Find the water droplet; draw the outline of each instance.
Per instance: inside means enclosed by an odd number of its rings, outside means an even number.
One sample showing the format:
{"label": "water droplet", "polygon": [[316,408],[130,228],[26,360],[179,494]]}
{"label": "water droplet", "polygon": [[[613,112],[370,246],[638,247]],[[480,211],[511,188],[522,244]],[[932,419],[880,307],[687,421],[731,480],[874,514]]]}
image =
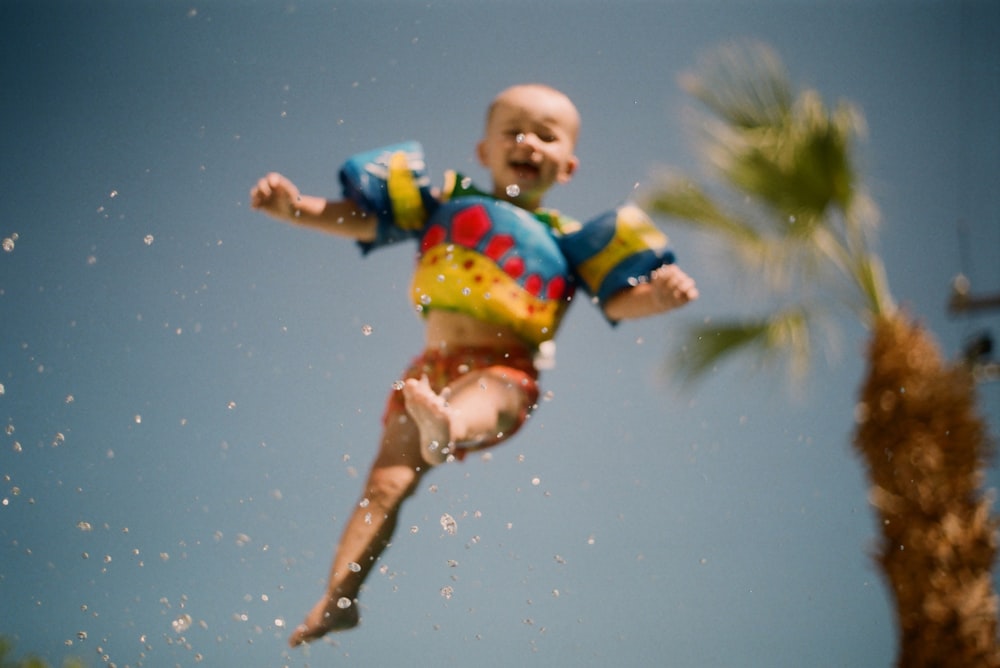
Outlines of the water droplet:
{"label": "water droplet", "polygon": [[440,523],[445,532],[451,535],[455,535],[457,532],[457,523],[453,517],[449,514],[445,513],[440,517]]}
{"label": "water droplet", "polygon": [[174,631],[179,634],[184,632],[190,628],[192,621],[190,614],[185,614],[178,617],[172,621],[171,625]]}
{"label": "water droplet", "polygon": [[3,239],[2,244],[2,249],[6,252],[11,252],[14,250],[15,244],[14,240],[9,237]]}
{"label": "water droplet", "polygon": [[89,522],[83,521],[79,521],[76,526],[80,530],[84,532],[88,532],[92,530],[92,526]]}
{"label": "water droplet", "polygon": [[364,336],[368,336],[372,334],[373,330],[372,326],[367,324],[362,326],[362,332]]}
{"label": "water droplet", "polygon": [[410,528],[410,532],[411,534],[415,534],[419,532],[419,526],[413,524]]}
{"label": "water droplet", "polygon": [[511,184],[506,187],[505,191],[508,197],[512,197],[512,198],[516,197],[520,195],[520,187],[516,184]]}
{"label": "water droplet", "polygon": [[451,586],[445,586],[441,588],[440,593],[442,597],[449,600],[452,598],[454,591]]}
{"label": "water droplet", "polygon": [[349,608],[352,604],[351,599],[346,597],[340,597],[337,602],[337,606],[341,609],[345,609]]}
{"label": "water droplet", "polygon": [[515,137],[515,142],[519,144],[524,142],[526,139],[526,135],[523,133],[517,133]]}
{"label": "water droplet", "polygon": [[77,638],[82,641],[86,640],[88,637],[88,633],[85,631],[81,631],[77,632]]}
{"label": "water droplet", "polygon": [[143,240],[145,244],[145,245],[150,246],[153,244],[154,240],[155,240],[153,235],[151,234],[146,234]]}
{"label": "water droplet", "polygon": [[405,385],[404,381],[402,380],[396,380],[392,385],[393,389],[398,391],[402,390]]}
{"label": "water droplet", "polygon": [[356,562],[351,562],[348,564],[348,568],[352,573],[357,573],[361,571],[361,565]]}
{"label": "water droplet", "polygon": [[423,294],[425,295],[421,295],[420,300],[421,304],[425,306],[430,304],[431,302],[431,298],[429,295]]}

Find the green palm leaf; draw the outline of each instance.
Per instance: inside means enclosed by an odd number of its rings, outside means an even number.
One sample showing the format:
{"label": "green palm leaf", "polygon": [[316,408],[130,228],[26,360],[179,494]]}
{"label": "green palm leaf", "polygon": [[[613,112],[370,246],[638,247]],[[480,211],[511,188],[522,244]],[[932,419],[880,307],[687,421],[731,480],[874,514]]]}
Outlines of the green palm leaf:
{"label": "green palm leaf", "polygon": [[765,45],[735,46],[720,50],[704,65],[701,73],[682,76],[682,85],[716,117],[702,125],[706,128],[705,156],[729,185],[771,207],[778,215],[779,229],[788,234],[802,234],[819,222],[830,205],[848,209],[853,191],[853,171],[849,158],[850,140],[864,131],[861,117],[849,105],[841,104],[835,112],[828,111],[817,93],[808,90],[794,97],[784,69],[776,55]]}
{"label": "green palm leaf", "polygon": [[686,381],[695,380],[715,368],[724,360],[739,353],[754,352],[761,358],[770,358],[787,355],[790,362],[789,369],[791,376],[796,379],[802,377],[807,369],[811,350],[810,341],[809,311],[800,307],[792,307],[764,318],[737,319],[692,326],[687,331],[686,342],[672,360],[672,370]]}
{"label": "green palm leaf", "polygon": [[[875,206],[859,187],[851,158],[854,140],[865,133],[863,118],[850,104],[842,103],[831,111],[815,91],[794,92],[778,57],[765,45],[729,46],[713,54],[698,73],[685,75],[680,82],[710,113],[699,124],[704,129],[703,152],[711,169],[730,190],[734,204],[727,207],[688,177],[669,173],[646,204],[654,211],[706,233],[747,272],[747,284],[761,284],[777,296],[821,294],[834,298],[868,322],[894,308],[880,260],[870,249],[869,237],[878,218]],[[722,359],[738,351],[751,350],[772,356],[785,347],[796,376],[808,365],[810,306],[819,302],[800,298],[798,304],[752,320],[694,328],[687,342],[690,359],[681,366],[693,377],[704,373]]]}

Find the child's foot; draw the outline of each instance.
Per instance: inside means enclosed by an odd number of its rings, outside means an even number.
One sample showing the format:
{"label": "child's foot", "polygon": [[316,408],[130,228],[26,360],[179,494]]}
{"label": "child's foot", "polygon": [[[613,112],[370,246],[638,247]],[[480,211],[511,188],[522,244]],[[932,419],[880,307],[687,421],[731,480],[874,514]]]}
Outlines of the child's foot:
{"label": "child's foot", "polygon": [[446,460],[451,450],[451,425],[452,413],[443,398],[432,390],[426,378],[419,380],[409,379],[404,383],[403,392],[407,411],[416,423],[420,434],[421,452],[424,460],[430,465],[438,465]]}
{"label": "child's foot", "polygon": [[[328,633],[350,629],[358,625],[359,619],[356,603],[349,599],[324,596],[314,607],[307,616],[303,624],[296,628],[289,638],[289,646],[294,647],[320,638]],[[342,608],[345,602],[350,604]]]}

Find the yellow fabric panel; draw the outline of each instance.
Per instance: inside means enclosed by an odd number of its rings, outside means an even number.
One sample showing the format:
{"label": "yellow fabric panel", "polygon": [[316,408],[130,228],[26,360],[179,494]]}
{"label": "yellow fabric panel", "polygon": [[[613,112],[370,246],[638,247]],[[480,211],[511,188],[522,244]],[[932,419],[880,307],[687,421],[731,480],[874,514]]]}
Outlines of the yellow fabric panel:
{"label": "yellow fabric panel", "polygon": [[388,194],[390,199],[395,222],[401,229],[408,230],[420,229],[427,217],[423,204],[419,188],[415,181],[405,152],[397,151],[390,156],[387,184]]}
{"label": "yellow fabric panel", "polygon": [[511,328],[526,341],[535,346],[552,339],[569,303],[566,299],[552,300],[537,298],[524,289],[489,258],[473,250],[446,243],[429,248],[420,259],[411,284],[411,296],[418,311],[425,312],[430,309],[443,309],[469,314],[479,319]]}
{"label": "yellow fabric panel", "polygon": [[595,291],[599,288],[607,275],[623,260],[631,255],[649,249],[664,248],[669,240],[649,219],[638,207],[626,206],[619,210],[616,220],[615,235],[604,248],[580,264],[578,272],[585,282]]}

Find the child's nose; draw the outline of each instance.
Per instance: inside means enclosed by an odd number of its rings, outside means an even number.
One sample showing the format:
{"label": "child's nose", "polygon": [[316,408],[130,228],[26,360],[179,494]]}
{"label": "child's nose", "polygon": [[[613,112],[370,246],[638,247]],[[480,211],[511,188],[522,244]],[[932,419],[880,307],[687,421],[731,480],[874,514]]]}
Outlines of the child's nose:
{"label": "child's nose", "polygon": [[530,159],[535,160],[539,159],[541,155],[539,149],[540,141],[538,136],[533,133],[519,133],[516,137],[516,142],[519,147],[523,147],[523,150],[526,150]]}

